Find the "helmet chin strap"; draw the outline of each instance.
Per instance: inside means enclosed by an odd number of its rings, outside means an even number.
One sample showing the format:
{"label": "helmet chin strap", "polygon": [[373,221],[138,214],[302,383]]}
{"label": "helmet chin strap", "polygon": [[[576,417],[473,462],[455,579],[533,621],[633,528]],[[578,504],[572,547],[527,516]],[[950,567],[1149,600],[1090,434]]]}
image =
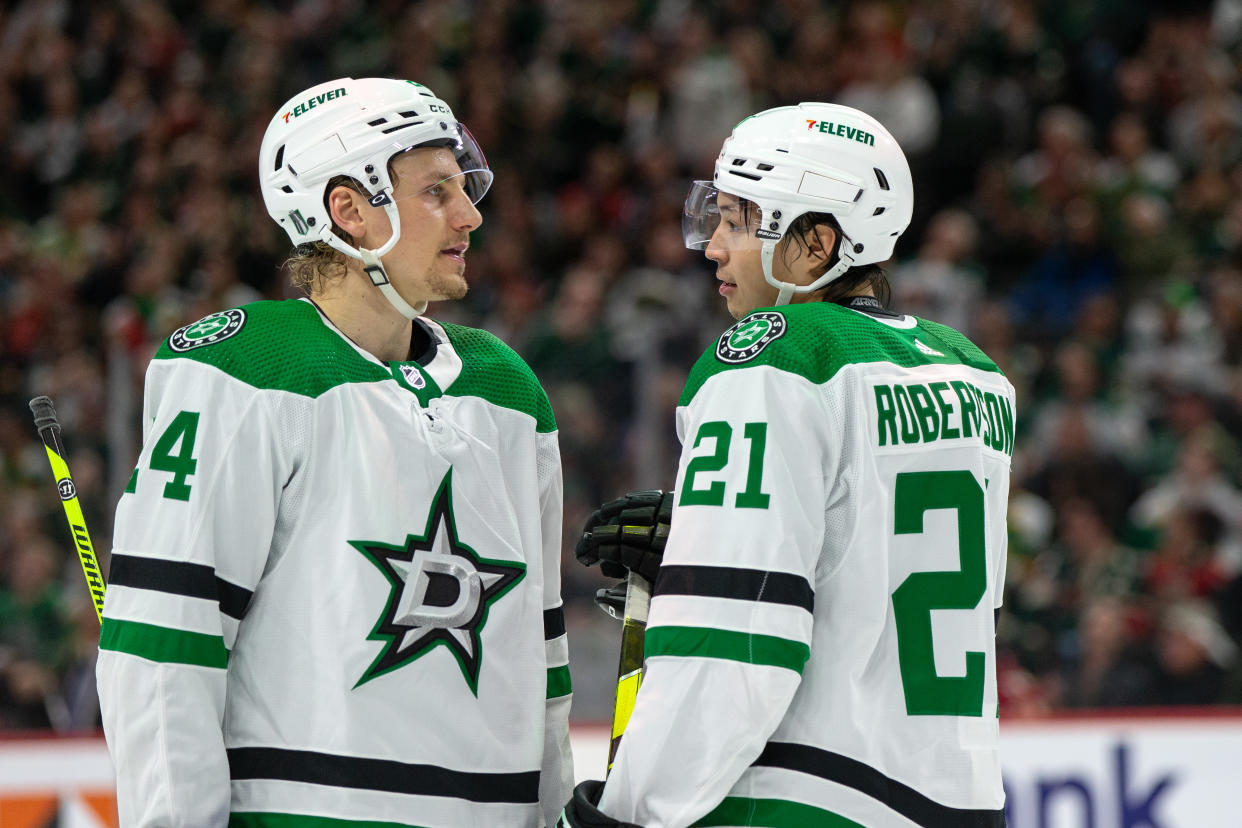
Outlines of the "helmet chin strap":
{"label": "helmet chin strap", "polygon": [[761,250],[761,261],[764,278],[768,284],[778,289],[778,295],[774,305],[781,306],[789,303],[794,292],[799,292],[799,286],[789,282],[778,281],[774,276],[772,266],[775,247],[779,240],[770,239],[764,241]]}
{"label": "helmet chin strap", "polygon": [[[413,320],[424,313],[428,302],[423,302],[416,308],[404,300],[392,285],[381,261],[381,257],[391,251],[400,238],[401,229],[398,210],[385,190],[379,195],[371,199],[372,206],[383,206],[392,226],[392,235],[386,243],[377,249],[356,248],[348,244],[331,232],[330,224],[326,224],[320,233],[320,238],[335,249],[362,262],[365,273],[393,307],[406,319]],[[384,201],[377,202],[381,195]]]}
{"label": "helmet chin strap", "polygon": [[808,285],[801,285],[777,280],[774,276],[772,266],[775,248],[779,240],[764,240],[761,252],[761,261],[765,282],[779,290],[774,306],[788,305],[795,293],[803,294],[816,291],[842,275],[855,263],[848,244],[840,244],[838,262],[831,268]]}

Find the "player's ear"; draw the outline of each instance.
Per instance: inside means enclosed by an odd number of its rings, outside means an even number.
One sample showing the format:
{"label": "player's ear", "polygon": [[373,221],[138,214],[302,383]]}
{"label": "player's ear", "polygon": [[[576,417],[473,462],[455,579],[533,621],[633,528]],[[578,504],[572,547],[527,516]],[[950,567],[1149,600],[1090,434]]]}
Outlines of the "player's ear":
{"label": "player's ear", "polygon": [[362,207],[365,198],[353,188],[343,185],[338,185],[332,189],[328,196],[328,208],[333,223],[347,233],[354,239],[362,239],[366,233],[366,215]]}
{"label": "player's ear", "polygon": [[836,246],[837,237],[836,230],[828,223],[817,223],[806,235],[806,241],[811,258],[821,263],[827,263],[831,258]]}

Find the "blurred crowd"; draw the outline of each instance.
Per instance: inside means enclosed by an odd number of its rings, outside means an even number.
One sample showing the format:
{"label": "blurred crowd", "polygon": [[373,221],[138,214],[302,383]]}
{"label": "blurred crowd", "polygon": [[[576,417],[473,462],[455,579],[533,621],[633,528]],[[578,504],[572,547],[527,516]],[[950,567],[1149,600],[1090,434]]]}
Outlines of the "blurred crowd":
{"label": "blurred crowd", "polygon": [[1019,391],[1019,434],[1012,488],[1007,596],[999,631],[1002,716],[1100,707],[1242,703],[1242,82],[1242,0],[863,0],[825,4],[808,0],[267,0],[20,0],[0,4],[0,561],[0,729],[91,729],[98,723],[92,676],[98,628],[25,401],[39,393],[53,396],[64,424],[71,468],[105,568],[113,508],[138,453],[143,369],[160,340],[180,324],[249,300],[294,296],[281,269],[288,240],[266,214],[257,187],[258,143],[275,108],[300,89],[336,76],[417,78],[449,101],[483,146],[497,175],[470,251],[468,299],[432,308],[433,316],[497,332],[529,361],[552,397],[565,465],[565,581],[578,720],[607,717],[619,633],[590,602],[599,576],[575,565],[569,548],[592,506],[631,488],[672,487],[677,453],[672,411],[691,361],[728,323],[706,261],[681,245],[680,208],[691,178],[708,178],[721,141],[741,117],[770,106],[820,99],[853,105],[876,115],[906,148],[916,178],[915,218],[888,267],[896,308],[958,327],[997,360]]}

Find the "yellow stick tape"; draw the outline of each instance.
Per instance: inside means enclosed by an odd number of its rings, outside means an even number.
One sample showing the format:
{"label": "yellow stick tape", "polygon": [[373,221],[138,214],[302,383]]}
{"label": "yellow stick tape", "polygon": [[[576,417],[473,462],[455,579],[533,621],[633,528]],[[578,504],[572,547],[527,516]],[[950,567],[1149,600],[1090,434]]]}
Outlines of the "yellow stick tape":
{"label": "yellow stick tape", "polygon": [[635,705],[636,695],[641,684],[642,672],[641,668],[618,678],[616,701],[612,732],[612,738],[617,738],[624,733]]}

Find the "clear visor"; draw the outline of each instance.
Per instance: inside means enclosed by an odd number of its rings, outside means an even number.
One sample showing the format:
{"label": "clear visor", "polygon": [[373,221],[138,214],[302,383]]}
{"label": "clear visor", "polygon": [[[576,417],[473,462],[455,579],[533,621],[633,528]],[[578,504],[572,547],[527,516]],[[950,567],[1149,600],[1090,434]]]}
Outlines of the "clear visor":
{"label": "clear visor", "polygon": [[477,204],[489,189],[493,179],[493,174],[479,145],[464,125],[454,124],[442,139],[422,142],[416,145],[404,148],[400,153],[427,147],[443,146],[452,152],[456,168],[446,167],[440,170],[436,181],[417,191],[402,195],[393,201],[397,202],[425,194],[439,195],[439,191],[451,192],[455,188],[460,188],[473,204]]}
{"label": "clear visor", "polygon": [[697,180],[693,182],[684,204],[682,222],[683,239],[687,249],[706,249],[720,222],[720,213],[717,199],[718,191],[711,181]]}
{"label": "clear visor", "polygon": [[718,245],[726,249],[738,250],[762,248],[763,240],[754,233],[759,227],[761,216],[759,207],[755,203],[725,191],[719,191],[712,181],[694,181],[685,201],[682,220],[683,238],[686,247],[690,249],[705,249],[719,231]]}

